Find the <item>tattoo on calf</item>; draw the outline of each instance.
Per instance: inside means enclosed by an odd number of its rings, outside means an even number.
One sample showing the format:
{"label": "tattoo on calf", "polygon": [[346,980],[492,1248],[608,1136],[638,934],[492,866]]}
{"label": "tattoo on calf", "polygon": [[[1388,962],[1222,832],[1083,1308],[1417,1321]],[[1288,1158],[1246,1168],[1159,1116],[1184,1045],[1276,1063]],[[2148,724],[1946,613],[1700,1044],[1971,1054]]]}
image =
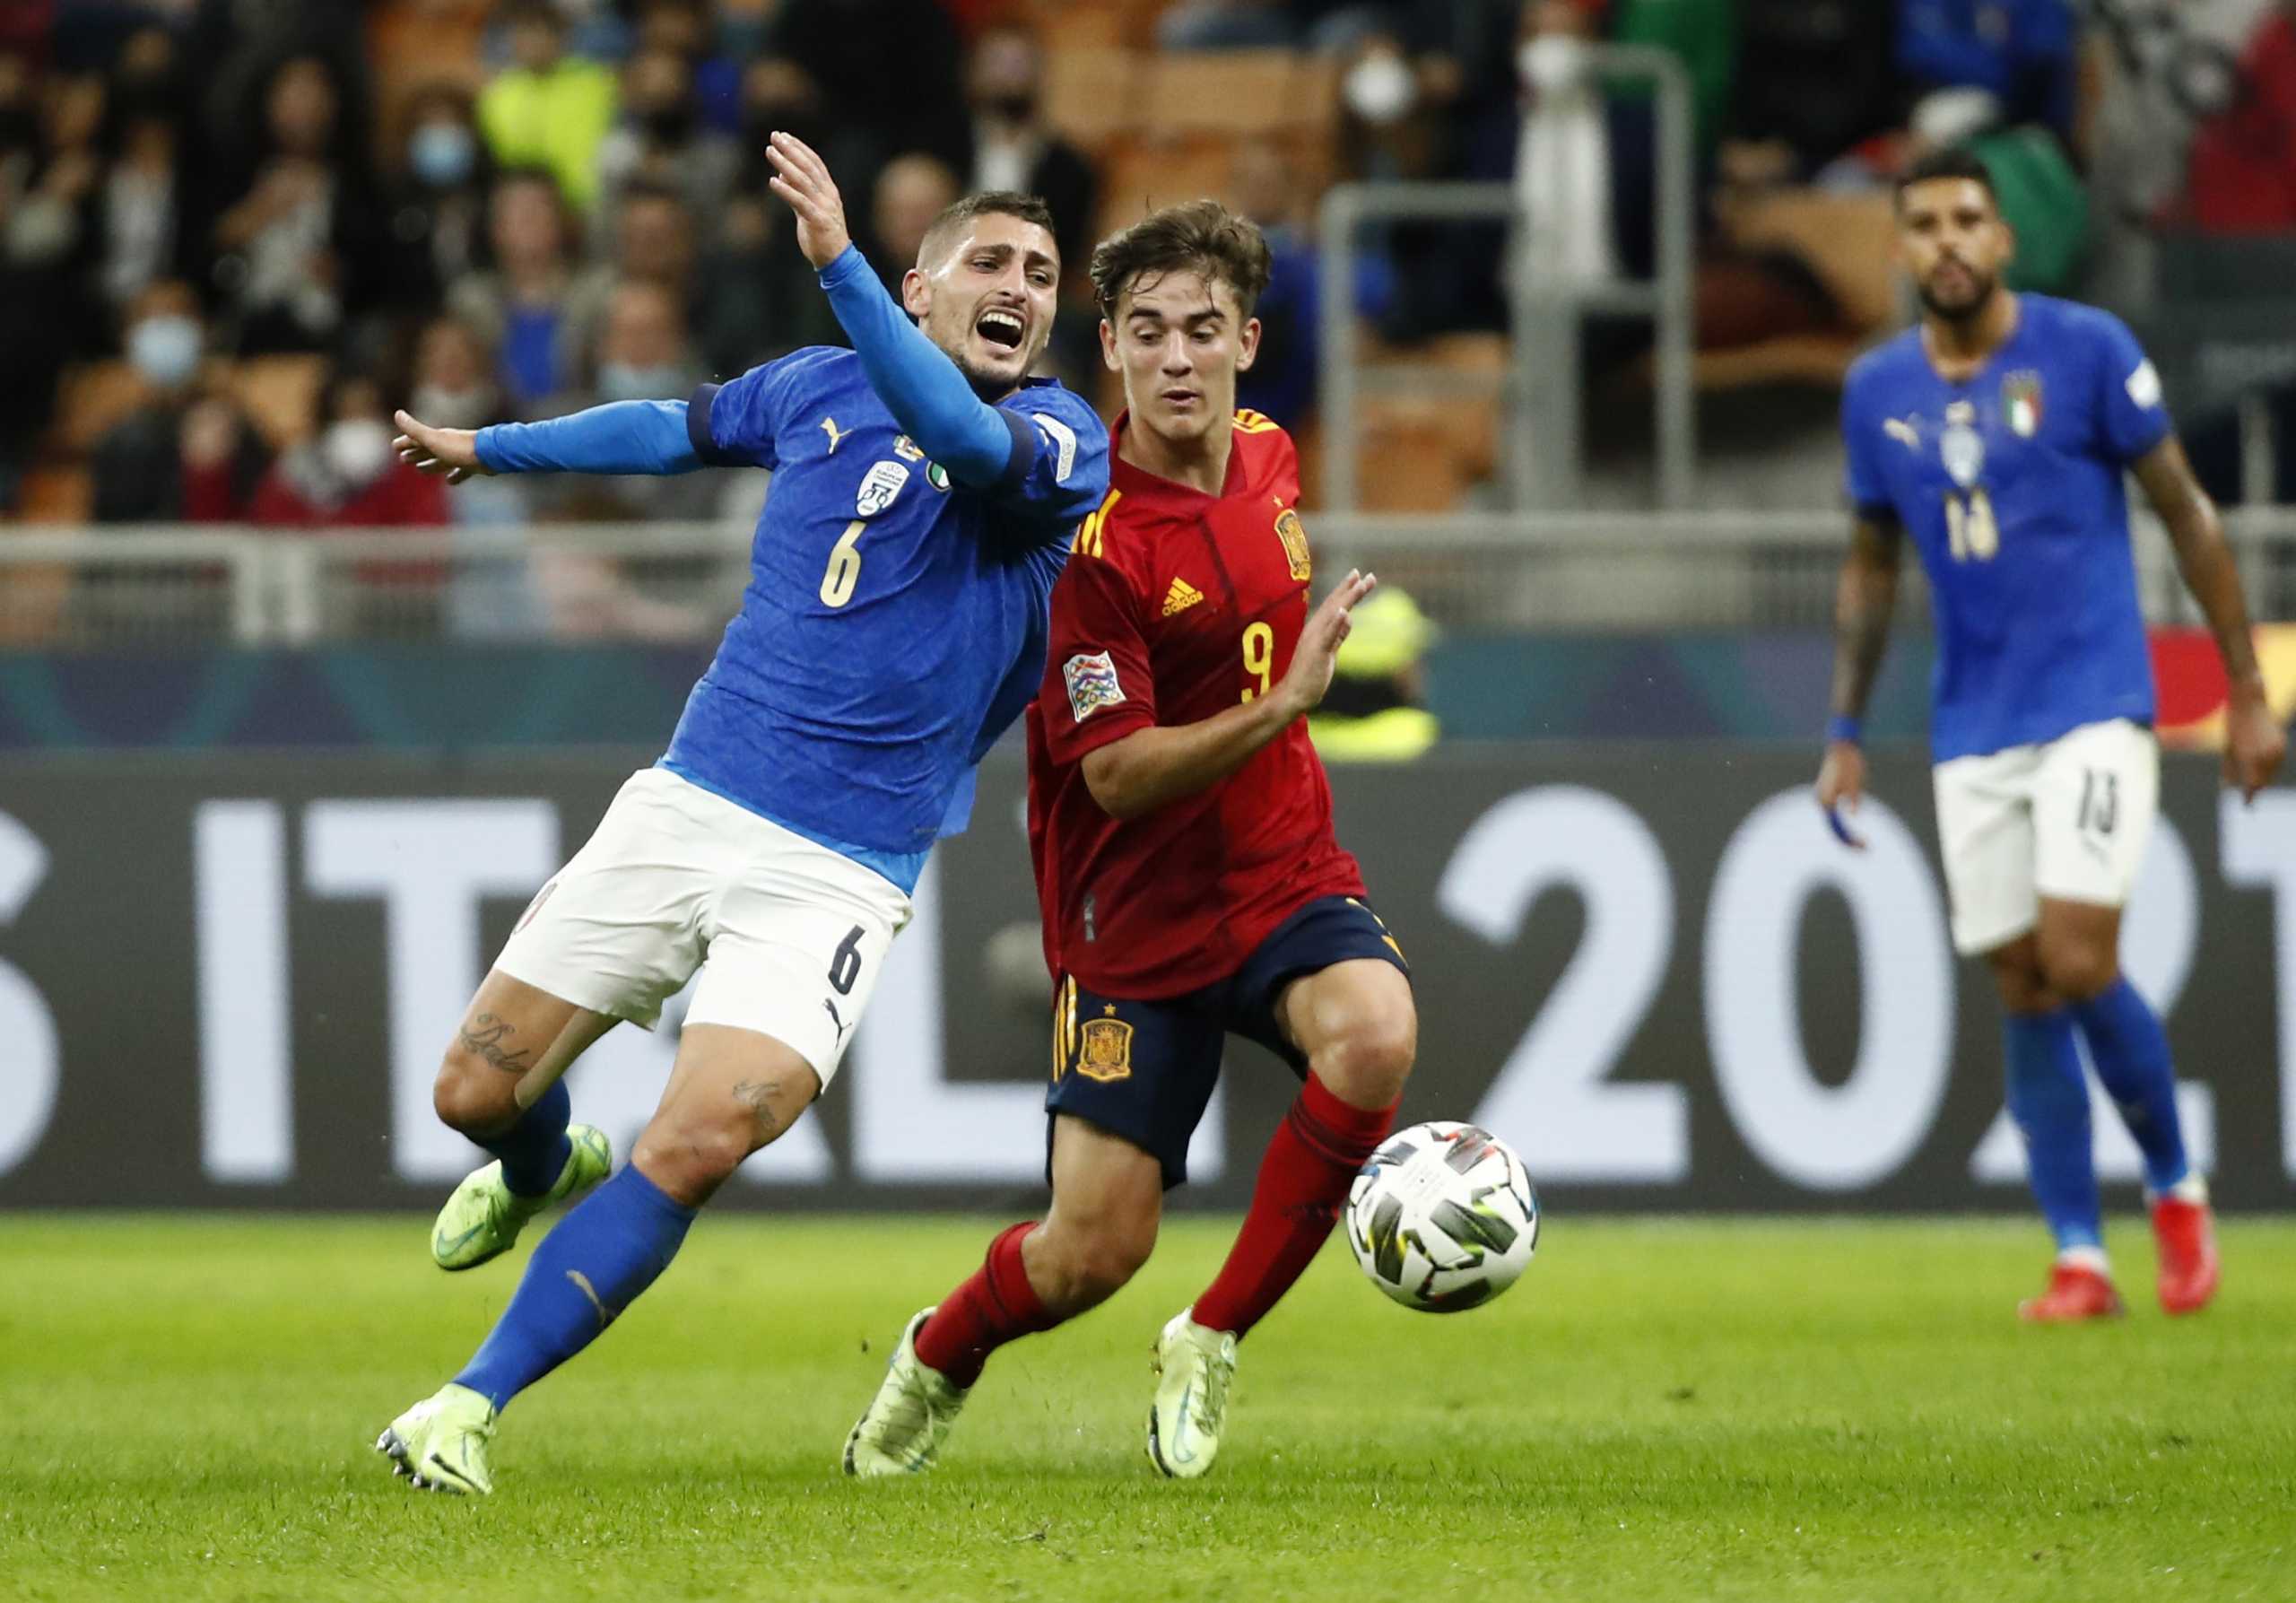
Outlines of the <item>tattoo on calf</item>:
{"label": "tattoo on calf", "polygon": [[460,1032],[460,1046],[465,1050],[503,1072],[523,1075],[533,1066],[528,1049],[506,1050],[501,1042],[515,1033],[515,1026],[490,1013],[482,1013]]}
{"label": "tattoo on calf", "polygon": [[791,1088],[781,1079],[744,1080],[736,1083],[732,1091],[733,1100],[751,1111],[758,1132],[761,1138],[770,1140],[782,1131],[796,1117],[794,1111],[785,1119],[780,1109],[792,1094]]}

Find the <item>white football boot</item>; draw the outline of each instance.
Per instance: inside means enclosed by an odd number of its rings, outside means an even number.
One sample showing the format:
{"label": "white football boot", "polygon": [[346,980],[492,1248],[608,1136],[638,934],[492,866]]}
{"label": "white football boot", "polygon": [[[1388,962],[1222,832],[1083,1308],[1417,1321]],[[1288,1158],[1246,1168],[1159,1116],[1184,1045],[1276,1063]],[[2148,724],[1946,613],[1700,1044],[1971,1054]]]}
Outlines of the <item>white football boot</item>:
{"label": "white football boot", "polygon": [[1227,1403],[1237,1362],[1238,1341],[1234,1333],[1213,1330],[1193,1321],[1191,1308],[1175,1316],[1163,1329],[1154,1353],[1153,1368],[1161,1378],[1147,1423],[1146,1447],[1151,1459],[1165,1477],[1193,1479],[1208,1472],[1219,1452]]}
{"label": "white football boot", "polygon": [[846,1473],[861,1477],[918,1473],[934,1467],[941,1446],[964,1405],[969,1389],[957,1387],[916,1357],[913,1337],[935,1309],[929,1307],[912,1317],[896,1347],[878,1392],[849,1434],[841,1458]]}

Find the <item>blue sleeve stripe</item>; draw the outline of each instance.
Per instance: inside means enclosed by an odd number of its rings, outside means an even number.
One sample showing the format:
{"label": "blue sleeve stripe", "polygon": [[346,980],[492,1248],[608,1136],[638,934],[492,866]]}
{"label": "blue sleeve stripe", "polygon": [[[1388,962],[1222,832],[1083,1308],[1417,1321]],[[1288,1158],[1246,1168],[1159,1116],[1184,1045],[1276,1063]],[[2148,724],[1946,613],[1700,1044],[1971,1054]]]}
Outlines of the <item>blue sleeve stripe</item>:
{"label": "blue sleeve stripe", "polygon": [[711,432],[711,414],[714,402],[721,386],[706,382],[697,388],[688,401],[685,423],[688,439],[697,457],[707,466],[737,466],[733,459],[717,449]]}
{"label": "blue sleeve stripe", "polygon": [[1034,466],[1039,445],[1037,429],[1029,420],[1008,409],[997,408],[997,414],[1012,435],[1011,454],[993,489],[1004,490],[1017,486],[1025,480]]}

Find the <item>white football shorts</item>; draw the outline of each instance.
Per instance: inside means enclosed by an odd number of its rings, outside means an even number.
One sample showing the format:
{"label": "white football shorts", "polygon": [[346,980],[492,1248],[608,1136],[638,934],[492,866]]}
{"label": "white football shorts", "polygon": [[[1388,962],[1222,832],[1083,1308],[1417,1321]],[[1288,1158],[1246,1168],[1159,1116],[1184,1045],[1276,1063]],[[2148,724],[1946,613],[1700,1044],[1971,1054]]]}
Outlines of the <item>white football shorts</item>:
{"label": "white football shorts", "polygon": [[686,1022],[755,1030],[793,1047],[829,1085],[874,989],[893,938],[912,915],[909,897],[883,876],[661,768],[648,768],[627,780],[587,843],[536,895],[495,963],[500,971],[580,1006],[651,1029],[665,1001],[700,971]]}
{"label": "white football shorts", "polygon": [[2041,898],[2119,907],[2126,903],[2140,867],[2159,802],[2158,745],[2151,730],[2126,719],[2082,726],[2053,741],[1951,760],[1934,769],[1935,803],[1955,948],[1965,955],[1992,951],[2036,927]]}

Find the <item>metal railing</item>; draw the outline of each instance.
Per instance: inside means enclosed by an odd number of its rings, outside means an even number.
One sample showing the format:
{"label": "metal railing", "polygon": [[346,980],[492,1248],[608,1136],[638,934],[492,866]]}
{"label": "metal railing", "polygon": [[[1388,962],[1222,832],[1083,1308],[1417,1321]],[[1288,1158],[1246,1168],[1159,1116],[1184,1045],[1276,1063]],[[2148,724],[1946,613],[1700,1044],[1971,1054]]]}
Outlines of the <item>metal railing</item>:
{"label": "metal railing", "polygon": [[0,532],[0,649],[131,649],[148,645],[295,646],[329,640],[465,639],[509,644],[552,640],[709,640],[737,608],[749,575],[750,529],[745,524],[685,524],[453,527],[292,534],[222,527],[145,530],[48,528]]}
{"label": "metal railing", "polygon": [[[1513,347],[1502,379],[1512,450],[1503,450],[1510,503],[1518,510],[1576,506],[1584,469],[1582,325],[1589,314],[1647,318],[1654,324],[1657,505],[1667,510],[1693,505],[1696,467],[1692,235],[1694,217],[1692,92],[1687,72],[1671,53],[1648,46],[1590,47],[1588,69],[1596,77],[1648,82],[1657,88],[1654,277],[1587,282],[1544,273],[1537,254],[1518,243],[1508,268]],[[1378,183],[1338,185],[1326,194],[1318,218],[1324,292],[1319,309],[1320,399],[1326,436],[1322,487],[1325,506],[1344,512],[1360,505],[1357,467],[1366,383],[1423,393],[1490,388],[1491,379],[1422,363],[1385,363],[1367,371],[1352,301],[1360,234],[1366,223],[1505,221],[1520,235],[1526,223],[1516,188],[1509,184]]]}
{"label": "metal railing", "polygon": [[[0,532],[0,649],[121,651],[202,646],[293,647],[320,642],[460,640],[500,645],[592,640],[710,642],[738,606],[750,576],[748,527],[729,523],[256,535],[240,529]],[[1431,616],[1453,630],[1575,633],[1826,627],[1848,531],[1845,513],[1476,514],[1423,518],[1322,513],[1311,524],[1321,575],[1362,567],[1412,593]],[[2252,606],[2260,619],[2296,619],[2296,510],[2233,512],[2227,520]],[[2140,591],[2148,616],[2165,623],[2199,621],[2158,528],[2140,516],[2134,529]],[[1901,612],[1918,621],[1926,606],[1918,563],[1909,553]]]}

